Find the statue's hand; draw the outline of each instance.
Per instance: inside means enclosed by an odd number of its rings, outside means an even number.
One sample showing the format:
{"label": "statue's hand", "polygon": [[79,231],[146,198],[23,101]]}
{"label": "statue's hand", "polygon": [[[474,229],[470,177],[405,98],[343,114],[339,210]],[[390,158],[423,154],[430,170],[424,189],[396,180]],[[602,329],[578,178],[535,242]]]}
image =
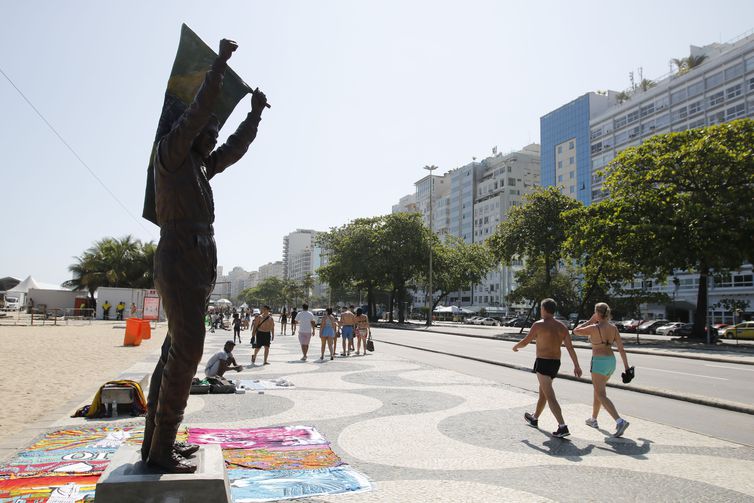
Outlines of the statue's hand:
{"label": "statue's hand", "polygon": [[222,39],[220,42],[219,51],[219,58],[226,62],[229,59],[234,51],[238,48],[238,44],[234,41],[226,39]]}
{"label": "statue's hand", "polygon": [[252,92],[251,103],[252,109],[261,112],[267,104],[267,99],[265,94],[257,88]]}

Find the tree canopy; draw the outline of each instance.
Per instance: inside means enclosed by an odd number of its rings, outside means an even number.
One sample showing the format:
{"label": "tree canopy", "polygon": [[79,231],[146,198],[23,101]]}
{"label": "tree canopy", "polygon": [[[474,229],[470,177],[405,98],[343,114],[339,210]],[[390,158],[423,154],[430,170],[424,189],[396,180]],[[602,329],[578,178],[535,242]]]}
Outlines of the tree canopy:
{"label": "tree canopy", "polygon": [[694,333],[701,337],[706,318],[707,304],[707,279],[710,273],[736,269],[745,261],[754,262],[754,154],[754,121],[746,119],[713,126],[654,136],[638,146],[625,149],[606,167],[604,185],[610,196],[609,200],[593,205],[592,218],[586,219],[582,227],[584,239],[589,240],[602,233],[611,239],[597,250],[606,258],[612,257],[616,264],[624,263],[636,273],[657,277],[667,277],[678,269],[698,272],[700,277]]}
{"label": "tree canopy", "polygon": [[74,257],[76,262],[67,268],[73,275],[72,279],[64,283],[65,286],[80,290],[88,290],[92,298],[98,287],[147,288],[154,288],[153,264],[156,247],[152,241],[144,243],[128,235],[119,239],[107,237],[100,240],[78,257]]}

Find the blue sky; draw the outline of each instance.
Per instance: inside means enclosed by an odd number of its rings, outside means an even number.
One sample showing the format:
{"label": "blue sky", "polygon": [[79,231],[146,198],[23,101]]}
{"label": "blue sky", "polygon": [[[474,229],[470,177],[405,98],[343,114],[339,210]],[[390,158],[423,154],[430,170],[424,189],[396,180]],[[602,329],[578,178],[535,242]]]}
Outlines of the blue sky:
{"label": "blue sky", "polygon": [[[256,141],[245,158],[214,181],[219,264],[228,270],[237,264],[249,270],[282,258],[282,236],[298,228],[325,230],[359,217],[384,214],[426,174],[421,167],[435,163],[443,172],[489,154],[493,145],[506,152],[539,140],[539,117],[590,90],[628,88],[628,73],[642,67],[646,78],[667,74],[669,59],[688,55],[690,46],[726,41],[754,28],[754,3],[737,1],[597,2],[575,1],[281,1],[51,2],[0,2],[0,69],[9,76],[116,197],[111,196],[37,116],[5,78],[0,75],[0,108],[3,112],[1,185],[3,190],[0,274],[58,283],[70,278],[66,267],[98,238],[130,234],[142,240],[158,240],[159,229],[141,218],[146,165],[183,21],[214,48],[222,37],[235,39],[240,46],[229,63],[247,82],[264,90],[273,108],[265,112]],[[221,133],[221,140],[233,130],[248,109],[249,101],[243,100]]]}

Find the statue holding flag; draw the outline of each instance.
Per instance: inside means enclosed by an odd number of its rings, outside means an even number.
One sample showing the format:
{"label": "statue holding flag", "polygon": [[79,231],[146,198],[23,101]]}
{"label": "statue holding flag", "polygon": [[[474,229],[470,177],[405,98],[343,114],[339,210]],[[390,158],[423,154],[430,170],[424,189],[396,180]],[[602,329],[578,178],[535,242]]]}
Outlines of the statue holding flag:
{"label": "statue holding flag", "polygon": [[[223,96],[223,82],[228,60],[237,48],[236,42],[224,39],[220,43],[219,52],[190,104],[182,106],[182,113],[166,133],[165,120],[169,102],[174,112],[181,100],[169,95],[176,81],[186,89],[188,81],[196,76],[196,71],[175,77],[181,49],[166,94],[166,104],[155,144],[150,170],[154,178],[148,182],[144,216],[160,225],[160,240],[156,251],[154,268],[155,284],[161,295],[168,320],[168,333],[163,344],[161,357],[151,378],[142,453],[142,459],[152,467],[168,473],[192,473],[197,468],[184,458],[197,450],[199,446],[175,442],[177,432],[184,415],[192,379],[202,356],[205,336],[204,314],[216,277],[216,247],[213,234],[214,204],[210,180],[242,157],[255,137],[263,109],[268,106],[265,95],[257,89],[252,92],[250,112],[227,142],[215,150],[220,127],[238,100],[227,106],[227,96]],[[226,111],[220,117],[217,113],[224,98]],[[187,30],[203,45],[184,24],[184,36]],[[150,194],[150,181],[154,189]]]}

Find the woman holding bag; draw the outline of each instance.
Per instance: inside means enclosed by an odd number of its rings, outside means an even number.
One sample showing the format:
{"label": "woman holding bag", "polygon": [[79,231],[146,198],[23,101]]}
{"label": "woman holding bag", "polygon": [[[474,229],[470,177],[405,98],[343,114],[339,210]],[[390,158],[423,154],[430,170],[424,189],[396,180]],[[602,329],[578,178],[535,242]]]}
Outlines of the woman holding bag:
{"label": "woman holding bag", "polygon": [[586,424],[594,428],[598,428],[597,416],[602,405],[616,421],[616,431],[613,437],[621,437],[629,425],[628,421],[620,417],[613,403],[606,395],[606,384],[616,367],[616,359],[612,348],[613,342],[619,351],[624,367],[628,373],[629,365],[620,335],[616,327],[609,323],[610,315],[610,309],[607,304],[602,302],[595,305],[595,311],[590,319],[573,330],[574,334],[587,337],[592,346],[591,376],[594,390],[593,409],[592,417],[586,420]]}

